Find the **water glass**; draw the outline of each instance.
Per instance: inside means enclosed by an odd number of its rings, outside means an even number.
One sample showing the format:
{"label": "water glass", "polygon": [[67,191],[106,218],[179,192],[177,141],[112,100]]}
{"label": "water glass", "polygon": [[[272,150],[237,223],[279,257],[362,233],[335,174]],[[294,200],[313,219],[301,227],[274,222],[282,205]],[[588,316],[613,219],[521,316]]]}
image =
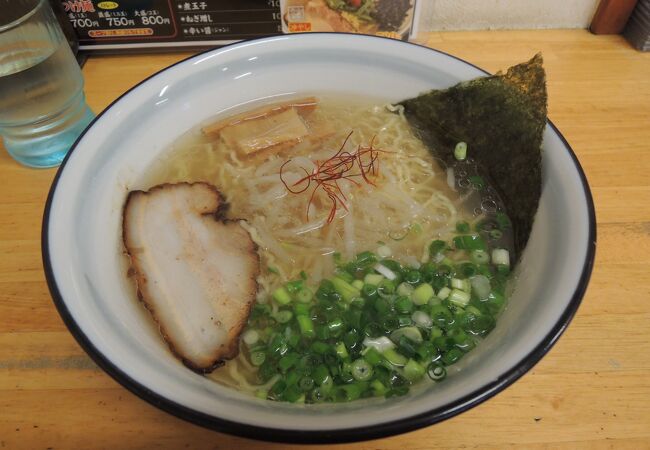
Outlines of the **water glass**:
{"label": "water glass", "polygon": [[76,60],[47,0],[0,0],[0,132],[7,150],[16,161],[31,167],[51,167],[59,165],[73,143],[94,117],[85,100],[82,75]]}

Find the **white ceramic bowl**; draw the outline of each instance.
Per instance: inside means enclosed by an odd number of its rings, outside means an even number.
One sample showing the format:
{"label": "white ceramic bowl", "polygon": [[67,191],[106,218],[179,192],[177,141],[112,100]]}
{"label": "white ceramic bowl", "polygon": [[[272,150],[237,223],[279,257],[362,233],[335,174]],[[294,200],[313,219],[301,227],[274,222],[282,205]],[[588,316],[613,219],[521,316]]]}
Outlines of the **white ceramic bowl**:
{"label": "white ceramic bowl", "polygon": [[121,263],[121,214],[127,190],[138,186],[139,177],[172,141],[199,122],[220,112],[265,98],[323,92],[376,96],[396,101],[482,75],[486,72],[447,54],[416,45],[375,37],[334,34],[306,34],[275,37],[245,42],[200,54],[170,67],[140,83],[109,106],[82,135],[57,173],[46,207],[43,228],[43,259],[50,289],[61,316],[82,347],[105,370],[127,388],[154,405],[180,417],[220,431],[260,439],[324,443],[375,438],[419,428],[453,416],[489,398],[519,378],[547,352],[566,327],[581,301],[591,272],[595,248],[595,222],[593,205],[586,179],[569,145],[550,122],[545,130],[543,149],[543,195],[528,246],[520,265],[517,287],[493,333],[458,365],[460,369],[441,384],[423,384],[405,397],[388,400],[379,399],[332,405],[297,405],[258,400],[224,387],[185,368],[170,353],[131,294]]}

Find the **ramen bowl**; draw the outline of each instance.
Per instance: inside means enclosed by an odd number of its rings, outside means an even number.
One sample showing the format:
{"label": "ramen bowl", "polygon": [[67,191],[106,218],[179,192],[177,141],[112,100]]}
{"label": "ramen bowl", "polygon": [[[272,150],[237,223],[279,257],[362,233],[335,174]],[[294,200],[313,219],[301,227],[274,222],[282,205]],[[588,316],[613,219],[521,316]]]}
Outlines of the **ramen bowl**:
{"label": "ramen bowl", "polygon": [[45,208],[42,245],[45,270],[52,297],[69,330],[95,362],[122,385],[151,404],[181,418],[215,430],[251,438],[290,442],[340,442],[376,438],[408,431],[447,419],[485,401],[517,380],[547,353],[571,321],[585,291],[594,259],[595,223],[593,204],[585,176],[568,143],[550,121],[544,132],[542,197],[528,245],[519,264],[514,291],[493,332],[458,364],[443,383],[420,383],[406,397],[362,400],[344,404],[301,405],[261,400],[221,385],[186,368],[172,355],[134,296],[126,276],[121,236],[122,212],[127,192],[178,136],[210,117],[254,102],[308,93],[375,96],[392,102],[411,97],[431,88],[441,88],[486,74],[481,69],[445,53],[398,41],[368,36],[332,34],[303,34],[248,41],[203,53],[174,65],[140,83],[110,105],[81,136],[58,171]]}

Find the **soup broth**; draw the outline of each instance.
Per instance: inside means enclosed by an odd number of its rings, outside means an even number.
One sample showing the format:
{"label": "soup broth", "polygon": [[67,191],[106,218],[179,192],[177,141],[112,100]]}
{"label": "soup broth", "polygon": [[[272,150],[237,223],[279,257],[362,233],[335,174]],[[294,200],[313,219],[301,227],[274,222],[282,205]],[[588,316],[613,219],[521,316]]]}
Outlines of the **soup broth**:
{"label": "soup broth", "polygon": [[[183,134],[144,179],[145,186],[167,183],[204,181],[216,186],[229,204],[229,217],[241,219],[258,248],[261,264],[256,305],[240,342],[240,355],[209,375],[217,381],[268,399],[311,402],[348,400],[371,395],[402,395],[408,385],[422,378],[425,370],[433,380],[443,378],[444,367],[454,363],[494,326],[494,318],[503,306],[503,286],[507,269],[504,254],[513,244],[498,196],[478,173],[470,158],[451,168],[441,167],[408,124],[400,109],[373,98],[349,98],[321,95],[315,108],[298,118],[310,134],[287,147],[281,142],[251,153],[243,152],[221,135],[216,138],[205,133],[205,124]],[[326,309],[333,299],[341,303],[332,307],[342,318]],[[323,287],[336,277],[331,293]],[[286,380],[294,369],[300,379]],[[286,299],[277,293],[282,290],[290,296]],[[351,285],[350,298],[343,293]],[[391,329],[388,318],[397,321]]]}

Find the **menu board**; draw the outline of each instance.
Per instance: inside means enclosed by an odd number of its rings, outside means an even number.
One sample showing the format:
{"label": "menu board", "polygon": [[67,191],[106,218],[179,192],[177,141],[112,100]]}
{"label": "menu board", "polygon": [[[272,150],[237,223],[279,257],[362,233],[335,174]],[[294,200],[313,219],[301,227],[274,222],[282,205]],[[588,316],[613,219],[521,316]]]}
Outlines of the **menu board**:
{"label": "menu board", "polygon": [[273,35],[282,33],[279,0],[215,0],[193,1],[161,0],[126,0],[114,1],[92,0],[66,0],[61,2],[65,12],[78,38],[80,50],[109,50],[175,47],[208,47],[228,44],[244,39]]}

